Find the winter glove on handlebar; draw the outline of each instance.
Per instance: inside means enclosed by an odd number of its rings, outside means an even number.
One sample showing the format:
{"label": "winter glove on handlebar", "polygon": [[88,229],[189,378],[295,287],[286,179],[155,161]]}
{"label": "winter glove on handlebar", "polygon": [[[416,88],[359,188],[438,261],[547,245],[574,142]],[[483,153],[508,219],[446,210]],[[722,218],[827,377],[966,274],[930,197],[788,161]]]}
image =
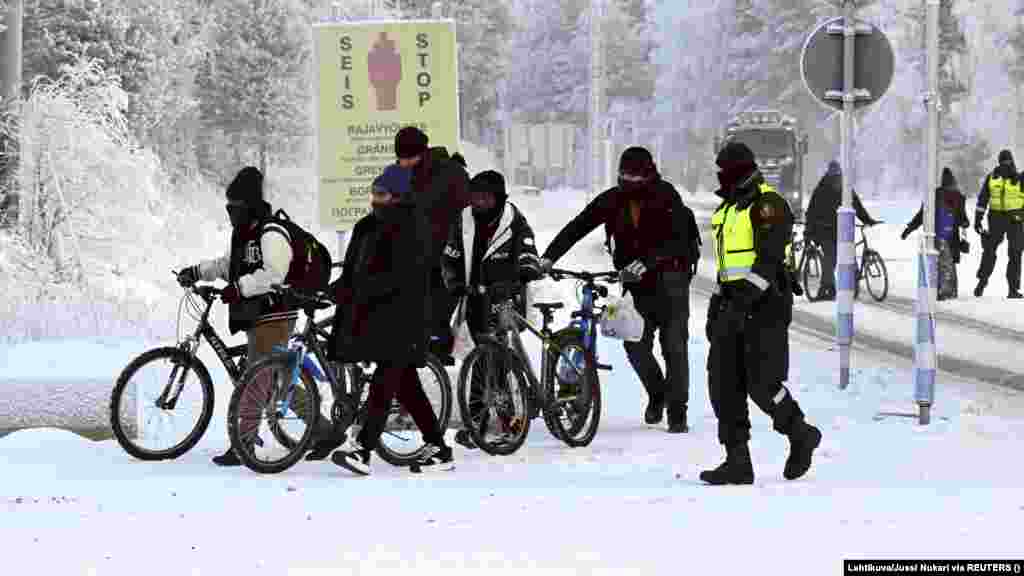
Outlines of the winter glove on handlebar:
{"label": "winter glove on handlebar", "polygon": [[911,233],[910,228],[905,228],[907,229],[904,229],[900,236],[901,240],[906,240],[909,236]]}
{"label": "winter glove on handlebar", "polygon": [[232,283],[223,289],[221,293],[221,300],[226,304],[230,304],[238,302],[242,299],[240,292],[236,284]]}
{"label": "winter glove on handlebar", "polygon": [[177,278],[179,285],[185,288],[190,288],[196,284],[200,279],[198,266],[189,266],[177,272]]}
{"label": "winter glove on handlebar", "polygon": [[647,270],[647,267],[641,259],[637,259],[621,270],[619,275],[621,283],[639,283]]}
{"label": "winter glove on handlebar", "polygon": [[538,264],[539,264],[539,268],[542,274],[549,275],[554,265],[553,261],[547,258],[540,258]]}

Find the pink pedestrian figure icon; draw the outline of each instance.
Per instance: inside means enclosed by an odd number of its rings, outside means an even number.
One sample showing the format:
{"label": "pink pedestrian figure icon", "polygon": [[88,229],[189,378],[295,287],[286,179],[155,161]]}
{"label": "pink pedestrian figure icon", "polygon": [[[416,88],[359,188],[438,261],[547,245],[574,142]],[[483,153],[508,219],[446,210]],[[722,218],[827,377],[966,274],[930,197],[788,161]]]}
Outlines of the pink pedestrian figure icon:
{"label": "pink pedestrian figure icon", "polygon": [[397,49],[395,41],[389,38],[386,32],[381,32],[377,41],[368,55],[368,69],[369,81],[375,90],[377,107],[377,111],[397,110],[398,88],[402,75],[402,68],[401,57]]}

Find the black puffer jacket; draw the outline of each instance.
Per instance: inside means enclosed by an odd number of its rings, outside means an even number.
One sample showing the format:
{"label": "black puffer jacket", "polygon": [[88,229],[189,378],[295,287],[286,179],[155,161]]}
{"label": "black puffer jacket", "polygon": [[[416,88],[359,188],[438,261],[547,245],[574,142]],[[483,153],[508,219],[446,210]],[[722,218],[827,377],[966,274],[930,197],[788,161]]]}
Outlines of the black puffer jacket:
{"label": "black puffer jacket", "polygon": [[[827,237],[836,235],[837,212],[842,202],[842,176],[837,174],[824,176],[814,190],[805,215],[806,226],[805,233],[810,236],[815,237],[822,236]],[[853,207],[859,220],[866,224],[872,224],[876,221],[868,214],[856,192],[853,190]]]}

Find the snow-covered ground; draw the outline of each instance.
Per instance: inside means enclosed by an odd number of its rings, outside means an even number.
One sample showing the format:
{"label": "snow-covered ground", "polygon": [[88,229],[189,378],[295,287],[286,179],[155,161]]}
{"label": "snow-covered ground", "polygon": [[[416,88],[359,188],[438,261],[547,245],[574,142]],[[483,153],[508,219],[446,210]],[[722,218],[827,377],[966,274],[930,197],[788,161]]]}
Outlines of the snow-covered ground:
{"label": "snow-covered ground", "polygon": [[[752,452],[758,480],[754,487],[702,487],[696,474],[721,459],[705,378],[704,305],[695,298],[690,326],[690,435],[676,436],[640,423],[645,398],[618,342],[601,340],[601,356],[615,370],[603,374],[604,408],[601,429],[591,447],[570,450],[552,439],[538,420],[523,450],[502,459],[456,448],[456,472],[418,477],[378,462],[372,477],[356,478],[329,463],[302,463],[278,476],[259,476],[245,469],[216,469],[208,459],[224,446],[223,412],[229,386],[221,369],[212,370],[219,396],[214,422],[201,444],[176,462],[135,462],[112,441],[95,443],[54,429],[23,430],[1,438],[0,537],[8,551],[5,573],[20,574],[220,574],[407,573],[410,568],[436,573],[647,574],[708,573],[839,574],[843,558],[1000,558],[1020,556],[1016,527],[1024,520],[1024,494],[1016,455],[1024,428],[1024,394],[939,375],[933,425],[922,429],[909,419],[875,420],[879,410],[913,411],[911,367],[897,358],[859,354],[850,388],[839,392],[829,344],[793,336],[790,388],[825,436],[810,474],[790,483],[780,477],[788,444],[753,405]],[[75,382],[115,374],[144,343],[66,341],[22,346],[0,357],[0,375]],[[582,193],[559,191],[561,200],[514,198],[535,222],[540,247],[583,203]],[[600,230],[559,264],[601,269]],[[566,296],[573,283],[538,285],[538,299]]]}

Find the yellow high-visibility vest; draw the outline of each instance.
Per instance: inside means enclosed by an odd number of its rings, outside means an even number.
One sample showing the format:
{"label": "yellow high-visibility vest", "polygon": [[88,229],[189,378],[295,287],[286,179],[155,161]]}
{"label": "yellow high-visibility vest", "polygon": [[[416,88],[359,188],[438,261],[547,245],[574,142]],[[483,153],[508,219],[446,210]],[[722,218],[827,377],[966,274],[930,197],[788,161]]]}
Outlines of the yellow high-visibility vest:
{"label": "yellow high-visibility vest", "polygon": [[1020,182],[1000,177],[991,177],[989,181],[990,209],[995,212],[1001,212],[1024,209],[1024,197]]}
{"label": "yellow high-visibility vest", "polygon": [[[737,210],[734,204],[728,204],[721,207],[713,214],[711,222],[713,234],[715,239],[714,247],[718,273],[719,283],[728,283],[746,279],[762,290],[768,287],[767,281],[751,271],[757,256],[754,246],[754,231],[750,214],[751,203],[745,209]],[[766,183],[761,183],[759,189],[762,194],[777,193],[775,189]],[[786,257],[790,258],[792,242],[786,244]]]}

